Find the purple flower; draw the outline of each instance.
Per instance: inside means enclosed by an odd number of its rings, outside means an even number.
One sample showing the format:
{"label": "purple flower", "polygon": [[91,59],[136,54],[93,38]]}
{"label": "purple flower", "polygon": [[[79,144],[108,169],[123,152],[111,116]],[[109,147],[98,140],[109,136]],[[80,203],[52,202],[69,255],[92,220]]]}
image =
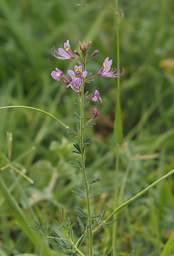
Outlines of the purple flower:
{"label": "purple flower", "polygon": [[97,74],[103,77],[107,77],[114,78],[119,77],[119,74],[117,70],[111,70],[112,62],[112,60],[109,60],[109,57],[106,57],[103,63],[101,68],[98,70]]}
{"label": "purple flower", "polygon": [[87,74],[87,71],[83,70],[83,69],[82,65],[76,66],[78,65],[76,65],[73,70],[68,70],[68,74],[70,78],[70,82],[68,86],[72,88],[75,92],[79,93],[80,92],[80,88],[83,83],[85,78],[86,78]]}
{"label": "purple flower", "polygon": [[57,68],[55,70],[51,72],[51,75],[54,80],[60,81],[61,77],[64,75],[63,71]]}
{"label": "purple flower", "polygon": [[68,40],[64,42],[64,48],[61,48],[55,49],[54,54],[55,57],[59,59],[64,59],[62,60],[74,58],[74,55],[71,49],[70,45],[69,40]]}
{"label": "purple flower", "polygon": [[98,101],[102,102],[102,97],[101,99],[100,92],[97,90],[95,90],[92,95],[91,98],[92,101],[94,102],[98,102]]}

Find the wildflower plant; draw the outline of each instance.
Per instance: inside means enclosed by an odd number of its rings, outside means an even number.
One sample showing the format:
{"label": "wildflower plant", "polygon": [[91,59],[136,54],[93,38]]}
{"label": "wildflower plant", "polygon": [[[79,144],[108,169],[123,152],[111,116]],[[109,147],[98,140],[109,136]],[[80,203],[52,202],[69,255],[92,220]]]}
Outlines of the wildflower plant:
{"label": "wildflower plant", "polygon": [[[56,49],[53,55],[57,58],[63,60],[72,60],[76,65],[65,73],[65,72],[57,68],[51,73],[52,78],[57,81],[69,89],[71,89],[78,99],[80,112],[79,125],[79,139],[78,143],[74,143],[75,151],[80,157],[80,169],[83,177],[87,210],[87,214],[82,211],[80,213],[85,220],[85,225],[79,221],[79,228],[82,224],[83,233],[81,229],[79,238],[75,243],[74,239],[72,222],[67,221],[61,224],[57,230],[53,230],[51,234],[47,228],[39,228],[41,232],[32,228],[30,220],[24,211],[19,205],[1,174],[0,183],[0,191],[6,203],[11,211],[22,231],[29,239],[38,253],[38,255],[49,256],[57,255],[57,252],[53,251],[53,247],[51,241],[58,245],[66,255],[72,255],[91,256],[95,255],[94,249],[93,236],[112,220],[114,225],[120,211],[134,202],[158,184],[166,179],[174,173],[174,168],[129,198],[122,202],[116,192],[116,197],[113,198],[113,208],[101,213],[96,216],[94,213],[91,202],[90,191],[90,182],[88,181],[86,163],[86,146],[88,143],[85,137],[85,130],[87,123],[99,116],[99,111],[96,106],[91,109],[88,116],[88,114],[85,107],[87,102],[91,102],[91,104],[101,103],[102,99],[99,90],[95,88],[91,91],[89,85],[93,81],[99,76],[113,78],[119,78],[120,74],[119,69],[117,64],[117,70],[112,70],[112,61],[107,57],[104,61],[102,66],[93,74],[88,73],[88,61],[95,56],[99,52],[96,50],[90,55],[90,44],[88,43],[80,44],[79,51],[74,51],[71,49],[69,41],[66,41],[63,48]],[[35,111],[51,118],[67,131],[71,128],[53,114],[42,109],[36,107],[21,105],[9,105],[0,107],[0,111],[11,110]],[[9,169],[14,171],[23,178],[32,184],[33,184],[33,180],[29,177],[21,170],[18,169],[18,166],[14,166],[15,162],[11,160],[12,140],[12,136],[8,133],[8,156],[3,155],[3,163],[1,160],[1,171]],[[168,255],[173,245],[173,240],[169,239],[165,246],[161,255]],[[116,239],[115,232],[113,232],[112,251],[112,255],[117,255],[116,246]],[[87,237],[88,252],[83,253],[80,247],[85,247]],[[117,226],[112,225],[114,231]],[[119,118],[116,119],[116,124],[118,124]],[[64,214],[62,211],[62,217],[64,221]],[[118,156],[117,158],[117,170],[118,168]],[[123,181],[122,185],[124,186],[126,181]],[[127,171],[125,176],[127,180]],[[117,198],[117,204],[114,203]],[[119,83],[119,79],[117,79],[118,85]],[[110,254],[111,249],[108,248]],[[115,113],[118,115],[118,111]],[[124,191],[122,190],[120,194]]]}
{"label": "wildflower plant", "polygon": [[88,255],[91,256],[93,255],[93,214],[91,205],[90,194],[90,186],[87,175],[86,170],[86,144],[85,131],[86,123],[98,117],[99,113],[97,107],[93,107],[88,115],[87,115],[85,106],[87,101],[91,101],[93,103],[102,103],[102,98],[98,89],[94,88],[91,93],[90,89],[89,84],[97,79],[97,77],[110,78],[114,79],[120,77],[120,71],[112,69],[112,60],[107,57],[104,60],[101,66],[96,70],[94,74],[90,74],[88,70],[88,61],[92,60],[95,55],[98,54],[98,49],[90,53],[91,43],[79,43],[79,49],[74,51],[71,48],[69,40],[64,42],[63,48],[59,48],[54,50],[54,57],[61,60],[73,60],[73,66],[65,72],[56,67],[51,73],[51,77],[67,88],[73,90],[78,98],[79,102],[79,142],[74,144],[75,149],[75,153],[80,154],[80,168],[83,178],[84,187],[86,200],[87,212],[87,222],[88,250]]}
{"label": "wildflower plant", "polygon": [[[21,253],[25,255],[51,256],[60,255],[102,256],[109,255],[113,256],[126,254],[137,255],[149,253],[165,256],[173,255],[174,232],[169,236],[160,235],[158,226],[160,227],[159,217],[154,212],[155,203],[148,200],[148,208],[139,215],[142,207],[135,211],[128,207],[160,183],[174,174],[174,169],[168,172],[160,170],[165,163],[168,170],[173,164],[164,159],[166,155],[171,156],[171,132],[165,130],[166,134],[157,135],[153,140],[151,135],[149,149],[152,154],[144,156],[151,158],[162,149],[162,161],[154,160],[156,174],[150,173],[147,180],[141,179],[142,175],[138,176],[143,184],[163,171],[165,173],[141,190],[137,191],[137,182],[132,185],[137,192],[131,195],[131,191],[126,191],[137,173],[133,167],[139,166],[138,170],[147,165],[136,162],[138,158],[144,162],[145,158],[141,154],[144,149],[148,151],[148,144],[139,145],[145,140],[139,133],[141,129],[148,135],[149,128],[144,130],[143,125],[161,103],[165,103],[171,93],[171,86],[163,94],[163,79],[161,79],[161,71],[153,68],[150,73],[150,80],[154,74],[159,86],[154,87],[158,94],[156,103],[150,90],[148,95],[153,102],[143,103],[144,107],[153,104],[147,111],[141,112],[141,100],[134,98],[136,117],[142,114],[140,121],[137,126],[128,125],[134,129],[123,140],[122,117],[120,95],[121,89],[119,76],[120,77],[119,31],[121,32],[121,21],[123,13],[118,4],[119,0],[115,0],[115,7],[113,2],[93,4],[94,1],[86,1],[85,8],[79,8],[77,13],[67,18],[67,12],[60,11],[61,16],[52,14],[53,5],[42,5],[43,14],[49,14],[43,19],[36,20],[36,31],[31,35],[26,32],[28,17],[23,23],[18,15],[22,9],[18,6],[16,11],[9,1],[1,1],[1,8],[3,24],[2,43],[2,89],[1,96],[2,102],[13,103],[18,101],[18,105],[0,106],[0,113],[5,111],[6,115],[1,114],[1,139],[0,166],[0,198],[1,216],[0,255],[9,255]],[[77,50],[73,50],[68,40],[64,42],[63,47],[54,50],[53,54],[56,59],[68,63],[69,67],[66,72],[57,66],[51,73],[54,82],[70,90],[79,103],[80,116],[78,113],[78,135],[74,144],[74,150],[78,160],[77,166],[81,170],[84,187],[80,178],[77,183],[71,180],[76,178],[68,161],[72,151],[72,143],[60,134],[62,141],[58,143],[54,141],[50,147],[51,153],[43,155],[51,156],[48,163],[53,162],[52,152],[56,152],[54,157],[59,158],[57,167],[51,164],[49,168],[43,163],[45,170],[50,171],[51,179],[47,181],[47,176],[38,174],[35,165],[47,148],[44,143],[42,149],[38,144],[49,132],[48,144],[57,131],[48,130],[47,122],[42,122],[30,115],[26,116],[26,124],[22,121],[22,129],[17,129],[18,147],[19,151],[13,149],[13,132],[8,133],[6,144],[3,138],[3,131],[7,128],[6,124],[12,124],[10,129],[15,130],[18,120],[18,115],[8,118],[8,112],[35,112],[48,117],[65,132],[70,132],[72,128],[57,117],[56,111],[57,97],[48,98],[48,92],[42,89],[42,97],[34,101],[34,94],[41,90],[30,90],[23,94],[22,85],[26,88],[32,87],[33,83],[35,88],[44,82],[44,53],[47,46],[51,44],[54,37],[45,37],[45,41],[38,45],[37,30],[40,25],[47,29],[49,16],[57,37],[57,22],[60,23],[60,35],[68,30],[71,21],[87,23],[77,29],[86,27],[84,33],[86,38],[94,39],[94,36],[100,35],[100,28],[108,29],[108,33],[116,31],[115,60],[117,70],[112,70],[112,61],[109,57],[105,58],[94,73],[89,72],[89,64],[98,55],[98,50],[91,51],[91,45],[87,43],[80,43]],[[102,196],[99,207],[94,205],[97,200],[92,200],[92,184],[95,180],[88,179],[88,156],[87,145],[89,141],[86,137],[88,125],[100,115],[100,107],[103,101],[100,89],[95,86],[98,78],[115,79],[115,117],[113,137],[114,147],[107,147],[110,158],[109,164],[110,172],[114,185],[108,197]],[[154,13],[156,6],[152,0],[149,6],[145,0],[136,9],[134,1],[122,1],[122,6],[128,8],[132,6],[128,21],[124,26],[123,48],[126,54],[124,62],[128,65],[138,58],[138,63],[147,62],[145,57],[138,45],[143,45],[143,40],[151,31],[154,36],[154,28],[160,27],[159,39],[165,36],[167,43],[162,51],[157,49],[156,39],[153,44],[149,39],[149,55],[157,50],[159,57],[172,49],[173,34],[167,26],[167,37],[165,27],[170,19],[166,19],[172,10],[167,5],[172,4],[172,0],[162,1],[158,22]],[[75,192],[86,202],[86,210],[77,207],[78,223],[74,223],[67,215],[66,208],[61,202],[67,198],[74,184],[80,184]],[[136,221],[136,225],[128,225],[131,217],[130,210],[138,217],[149,215],[152,210],[150,221],[146,220],[146,233],[154,228],[153,236],[143,236],[142,247],[138,241],[142,238],[134,239],[138,227],[142,227],[143,222]],[[164,183],[164,190],[167,201],[167,208],[169,219],[172,213],[169,208],[172,204],[172,184]],[[135,45],[130,27],[134,27],[141,20],[144,29]],[[142,82],[143,69],[149,66],[149,62],[139,66],[139,72],[135,72],[136,76],[136,81],[147,86],[148,72]],[[128,142],[135,137],[139,138],[138,143],[131,141],[131,150],[126,153],[123,149],[124,141]],[[126,208],[125,220],[120,230],[119,225],[119,213]],[[142,13],[148,12],[154,21],[154,25],[150,19],[148,23],[152,25],[147,27],[147,20],[142,18]],[[51,102],[51,113],[38,107],[46,102]],[[63,2],[63,6],[69,8],[71,12],[77,10],[74,6],[74,1],[67,1],[67,6]],[[38,106],[31,106],[21,105],[20,101],[31,100]],[[172,62],[164,63],[160,61],[160,68],[172,67]],[[161,120],[157,119],[157,130],[166,119],[167,113]],[[34,5],[30,7],[38,10],[39,1],[31,1]],[[44,189],[37,188],[39,180],[44,181]],[[135,76],[129,75],[129,84],[135,83]],[[65,177],[59,176],[59,166],[62,171],[66,170]],[[88,24],[90,10],[95,19]],[[38,129],[38,122],[42,128],[36,135],[36,141],[33,136]],[[33,204],[39,196],[44,202]],[[36,184],[31,173],[37,173],[37,179]],[[135,145],[136,150],[136,158],[131,152]],[[56,190],[57,179],[62,182]],[[137,65],[136,60],[131,67],[136,69]],[[101,156],[103,164],[108,158]],[[71,200],[71,205],[68,213],[71,213],[71,206],[75,204]],[[120,232],[122,230],[126,230],[126,236]],[[3,83],[7,88],[3,93]],[[128,108],[124,116],[129,116]],[[168,124],[165,128],[170,128],[170,118]],[[161,147],[161,141],[165,143],[165,147]],[[97,154],[95,150],[95,160],[98,161]],[[30,143],[35,146],[29,150]],[[111,12],[116,19],[110,18]],[[144,99],[143,90],[140,99]],[[103,177],[107,178],[107,174],[103,172]],[[155,200],[161,198],[161,196],[155,196]],[[59,224],[55,226],[55,217]],[[114,20],[114,27],[109,23]],[[135,9],[139,10],[137,18]],[[99,213],[104,204],[105,209]],[[27,134],[27,126],[31,132]],[[159,189],[155,195],[161,194]],[[98,165],[94,163],[93,170]],[[10,30],[6,31],[10,23]],[[54,214],[58,210],[58,217]],[[50,208],[52,202],[55,206]],[[32,140],[28,141],[31,134]],[[161,206],[164,201],[162,196]],[[145,96],[148,91],[146,87]],[[129,175],[132,168],[133,173]],[[41,152],[36,153],[41,148]],[[21,183],[24,178],[25,183]],[[54,223],[52,228],[52,219]],[[20,69],[23,64],[24,68]]]}

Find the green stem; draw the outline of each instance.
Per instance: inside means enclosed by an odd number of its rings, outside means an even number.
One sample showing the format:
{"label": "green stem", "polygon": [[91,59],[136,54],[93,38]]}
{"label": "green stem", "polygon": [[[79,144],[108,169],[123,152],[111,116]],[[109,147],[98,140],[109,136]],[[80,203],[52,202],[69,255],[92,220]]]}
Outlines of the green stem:
{"label": "green stem", "polygon": [[84,88],[84,83],[81,87],[80,96],[80,139],[81,157],[81,169],[83,176],[84,186],[86,194],[86,198],[88,217],[87,225],[88,227],[88,255],[91,256],[93,255],[93,239],[92,224],[91,209],[90,204],[89,185],[87,176],[85,168],[86,155],[84,141],[85,120],[85,106],[84,99],[85,101]]}
{"label": "green stem", "polygon": [[[112,255],[115,256],[117,255],[116,248],[116,243],[117,227],[117,221],[114,217],[113,215],[113,219],[112,234]],[[115,171],[115,179],[117,179],[117,176],[119,168],[119,149],[116,144],[116,157],[115,164],[116,162]],[[117,207],[118,203],[118,187],[116,187],[115,190],[114,194],[114,198],[113,209],[115,209]]]}
{"label": "green stem", "polygon": [[[116,25],[117,26],[116,29],[116,48],[117,64],[117,69],[120,70],[120,34],[119,36],[120,30],[120,19],[119,15],[120,17],[119,11],[118,0],[116,0]],[[117,89],[119,92],[120,88],[120,78],[118,77],[116,81],[117,81]]]}
{"label": "green stem", "polygon": [[[119,76],[116,80],[116,88],[115,92],[116,92],[115,98],[116,100],[115,109],[115,113],[114,130],[114,134],[116,139],[116,143],[119,144],[122,142],[123,133],[122,120],[122,115],[120,97],[120,78]],[[116,16],[115,20],[116,26],[116,64],[118,72],[120,72],[120,15],[119,11],[118,0],[116,0]]]}
{"label": "green stem", "polygon": [[[121,142],[122,136],[122,131],[121,116],[120,97],[120,78],[118,77],[116,81],[116,115],[114,127],[114,131],[116,139],[116,143],[115,150],[116,154],[115,173],[115,178],[117,181],[117,176],[119,168],[119,143]],[[116,0],[116,46],[116,56],[117,66],[117,70],[120,70],[120,40],[119,36],[120,24],[118,2],[118,0]],[[117,226],[117,220],[114,219],[114,215],[113,217],[112,236],[112,255],[115,256],[117,255],[116,246]],[[118,187],[116,187],[114,193],[114,199],[113,208],[114,210],[117,206],[118,202]]]}

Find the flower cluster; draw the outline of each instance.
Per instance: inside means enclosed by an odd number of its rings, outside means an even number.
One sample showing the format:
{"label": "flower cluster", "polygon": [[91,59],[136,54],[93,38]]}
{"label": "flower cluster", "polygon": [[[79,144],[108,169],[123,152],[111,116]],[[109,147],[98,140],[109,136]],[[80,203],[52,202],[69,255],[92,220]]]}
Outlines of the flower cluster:
{"label": "flower cluster", "polygon": [[[64,42],[63,48],[59,48],[54,50],[54,56],[58,59],[64,60],[68,60],[73,59],[77,61],[78,65],[75,65],[72,69],[68,70],[66,75],[61,69],[57,68],[51,72],[51,75],[54,80],[58,81],[67,87],[69,87],[74,91],[80,95],[81,87],[87,85],[92,78],[93,79],[98,76],[112,78],[117,78],[120,76],[120,72],[118,70],[114,70],[110,67],[112,67],[112,60],[109,59],[109,57],[106,57],[102,64],[99,68],[95,73],[91,75],[86,69],[86,67],[87,53],[90,46],[90,43],[80,43],[80,46],[78,51],[73,51],[71,48],[69,40],[68,40]],[[90,98],[92,102],[102,102],[102,99],[99,90],[96,89],[91,95]],[[98,50],[95,50],[91,55],[92,59],[93,58],[98,54]],[[95,112],[94,116],[96,117],[98,112],[97,112],[95,107]]]}

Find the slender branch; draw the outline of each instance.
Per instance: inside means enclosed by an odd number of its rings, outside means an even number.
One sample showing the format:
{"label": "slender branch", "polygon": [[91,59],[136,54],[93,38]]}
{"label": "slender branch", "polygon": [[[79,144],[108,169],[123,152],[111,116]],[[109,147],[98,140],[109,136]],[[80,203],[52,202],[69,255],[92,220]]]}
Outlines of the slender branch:
{"label": "slender branch", "polygon": [[111,218],[117,214],[125,207],[132,203],[147,192],[159,183],[173,174],[174,174],[174,169],[172,169],[172,170],[158,179],[142,190],[140,191],[136,194],[124,202],[118,207],[114,209],[112,213],[106,217],[93,231],[94,234],[96,232],[106,224],[107,224],[107,223]]}
{"label": "slender branch", "polygon": [[1,110],[14,109],[24,109],[36,111],[46,115],[55,120],[62,126],[67,129],[69,129],[69,126],[68,126],[64,123],[51,113],[46,111],[39,108],[29,106],[19,105],[8,105],[10,106],[6,106],[0,107],[0,112]]}

